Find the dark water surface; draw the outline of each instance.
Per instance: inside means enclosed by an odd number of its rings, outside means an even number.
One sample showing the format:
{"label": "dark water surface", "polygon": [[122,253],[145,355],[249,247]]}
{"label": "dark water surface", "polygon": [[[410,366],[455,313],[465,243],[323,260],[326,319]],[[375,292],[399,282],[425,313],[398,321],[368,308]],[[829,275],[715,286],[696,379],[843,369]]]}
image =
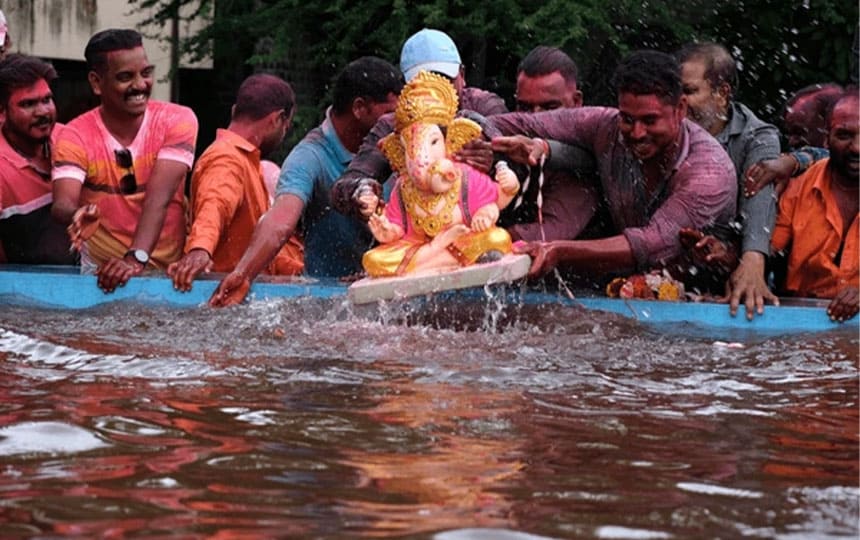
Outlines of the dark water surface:
{"label": "dark water surface", "polygon": [[614,316],[565,307],[437,306],[419,314],[401,306],[356,313],[340,302],[308,299],[254,303],[216,312],[205,308],[181,310],[124,305],[75,312],[2,306],[0,314],[0,537],[294,538],[397,537],[453,539],[542,536],[557,538],[858,538],[860,471],[858,464],[858,331],[751,340],[738,344],[655,331]]}

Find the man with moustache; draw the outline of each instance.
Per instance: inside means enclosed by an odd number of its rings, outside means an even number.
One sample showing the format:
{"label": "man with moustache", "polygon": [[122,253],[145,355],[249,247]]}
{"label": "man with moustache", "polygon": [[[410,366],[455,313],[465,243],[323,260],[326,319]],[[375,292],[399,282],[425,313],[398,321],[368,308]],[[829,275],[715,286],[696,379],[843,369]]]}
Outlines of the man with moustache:
{"label": "man with moustache", "polygon": [[[594,172],[593,160],[584,161],[577,174],[560,170],[543,170],[538,167],[531,167],[526,172],[528,179],[522,182],[522,192],[513,203],[501,212],[499,224],[508,230],[513,240],[533,241],[540,240],[570,240],[579,236],[589,223],[579,220],[580,216],[589,215],[584,211],[599,206],[598,195],[589,176]],[[559,48],[547,46],[537,46],[523,58],[517,68],[516,97],[516,112],[536,113],[563,108],[576,108],[582,106],[583,96],[578,87],[578,69],[574,60]],[[539,216],[537,205],[539,193],[542,200]],[[583,152],[569,147],[564,151]],[[543,186],[540,185],[540,174],[544,175]]]}
{"label": "man with moustache", "polygon": [[72,120],[62,132],[54,149],[53,189],[54,199],[52,214],[61,223],[67,224],[72,244],[81,251],[82,272],[96,272],[98,285],[108,293],[148,268],[164,270],[181,256],[185,238],[184,180],[193,162],[198,125],[196,117],[189,107],[150,100],[155,68],[149,62],[138,31],[124,29],[107,29],[92,36],[85,49],[91,90],[102,99],[100,106]]}
{"label": "man with moustache", "polygon": [[856,87],[847,89],[841,98],[836,101],[827,123],[829,128],[827,141],[830,157],[816,162],[802,175],[791,182],[780,200],[776,224],[772,239],[772,247],[775,253],[787,251],[787,270],[784,288],[786,294],[832,299],[826,311],[832,320],[843,322],[855,316],[860,308],[860,271],[860,258],[858,222],[858,205],[860,201],[860,100]]}
{"label": "man with moustache", "polygon": [[[267,155],[281,145],[295,112],[295,95],[289,84],[277,76],[266,74],[256,74],[247,78],[239,87],[228,127],[217,131],[216,139],[200,157],[194,169],[191,182],[192,224],[182,258],[167,268],[177,290],[190,291],[193,280],[201,273],[207,271],[228,272],[233,270],[247,247],[258,222],[270,207],[260,156]],[[286,245],[272,265],[266,269],[269,274],[299,274],[303,267],[301,242],[294,240]]]}
{"label": "man with moustache", "polygon": [[551,149],[547,141],[530,137],[544,137],[591,150],[596,160],[604,200],[609,210],[615,235],[596,239],[528,243],[518,249],[533,256],[530,275],[539,276],[560,265],[588,274],[624,273],[669,265],[682,251],[678,233],[682,227],[702,228],[717,223],[728,224],[735,214],[737,186],[732,162],[718,142],[699,126],[686,119],[686,99],[682,92],[680,67],[673,57],[657,51],[638,51],[625,58],[615,72],[614,81],[618,97],[618,108],[596,107],[565,108],[538,114],[517,113],[490,117],[489,122],[507,135],[521,135],[493,138],[493,150],[507,153],[517,161],[535,164]]}
{"label": "man with moustache", "polygon": [[0,121],[2,125],[0,140],[0,261],[21,264],[74,264],[77,258],[69,251],[70,244],[64,227],[52,220],[50,215],[52,199],[50,149],[61,127],[56,124],[56,109],[49,83],[58,77],[53,67],[37,58],[14,54],[6,57],[0,64]]}
{"label": "man with moustache", "polygon": [[744,193],[745,173],[755,164],[779,157],[779,133],[775,126],[762,121],[748,108],[736,99],[738,78],[735,60],[723,45],[705,42],[687,44],[676,55],[681,64],[683,88],[687,101],[688,118],[699,124],[720,142],[733,161],[739,186],[738,215],[735,227],[726,231],[706,231],[694,229],[681,229],[682,241],[703,276],[702,285],[720,293],[725,289],[732,316],[736,313],[741,302],[745,304],[748,319],[755,313],[762,313],[765,300],[778,305],[778,299],[769,289],[765,279],[765,264],[776,214],[776,198],[771,185],[751,197]]}

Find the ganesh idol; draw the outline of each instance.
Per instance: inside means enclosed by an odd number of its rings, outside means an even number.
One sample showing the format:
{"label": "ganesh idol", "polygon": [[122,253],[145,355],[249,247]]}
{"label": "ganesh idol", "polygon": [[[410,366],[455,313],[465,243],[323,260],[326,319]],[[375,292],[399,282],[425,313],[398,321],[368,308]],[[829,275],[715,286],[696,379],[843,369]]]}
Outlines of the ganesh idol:
{"label": "ganesh idol", "polygon": [[380,245],[364,254],[362,264],[370,277],[400,276],[421,271],[454,268],[496,260],[511,252],[511,239],[507,231],[496,226],[500,210],[509,204],[519,189],[518,177],[508,168],[497,169],[496,182],[486,174],[466,164],[453,161],[451,157],[468,142],[481,136],[481,127],[471,120],[455,117],[458,109],[458,98],[454,87],[446,78],[423,70],[403,88],[395,110],[395,131],[378,142],[398,177],[388,203],[384,205],[371,193],[362,201],[377,209],[368,220],[370,230]]}

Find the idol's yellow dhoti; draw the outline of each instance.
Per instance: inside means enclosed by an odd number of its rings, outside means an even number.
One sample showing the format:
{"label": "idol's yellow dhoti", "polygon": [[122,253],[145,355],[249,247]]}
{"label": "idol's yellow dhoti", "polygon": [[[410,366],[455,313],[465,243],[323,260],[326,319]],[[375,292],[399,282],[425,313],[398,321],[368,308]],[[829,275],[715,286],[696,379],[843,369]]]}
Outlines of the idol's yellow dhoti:
{"label": "idol's yellow dhoti", "polygon": [[[362,264],[370,277],[387,277],[403,275],[414,271],[415,256],[420,248],[428,244],[432,239],[415,237],[405,237],[400,240],[379,246],[366,252],[363,257]],[[470,231],[457,238],[448,248],[451,259],[452,266],[467,266],[473,264],[484,254],[491,251],[497,251],[503,254],[512,253],[512,241],[508,231],[498,227],[492,227],[486,231],[478,232]]]}

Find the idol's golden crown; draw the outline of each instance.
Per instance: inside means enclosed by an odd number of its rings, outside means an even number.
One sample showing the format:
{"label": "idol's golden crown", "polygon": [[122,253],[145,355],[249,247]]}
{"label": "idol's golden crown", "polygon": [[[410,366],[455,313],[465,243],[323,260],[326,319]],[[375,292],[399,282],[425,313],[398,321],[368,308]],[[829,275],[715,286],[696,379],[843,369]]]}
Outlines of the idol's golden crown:
{"label": "idol's golden crown", "polygon": [[395,114],[395,129],[398,133],[404,128],[416,122],[431,123],[447,127],[454,118],[458,109],[458,97],[455,89],[451,82],[443,76],[426,71],[422,71],[404,86],[400,94]]}

